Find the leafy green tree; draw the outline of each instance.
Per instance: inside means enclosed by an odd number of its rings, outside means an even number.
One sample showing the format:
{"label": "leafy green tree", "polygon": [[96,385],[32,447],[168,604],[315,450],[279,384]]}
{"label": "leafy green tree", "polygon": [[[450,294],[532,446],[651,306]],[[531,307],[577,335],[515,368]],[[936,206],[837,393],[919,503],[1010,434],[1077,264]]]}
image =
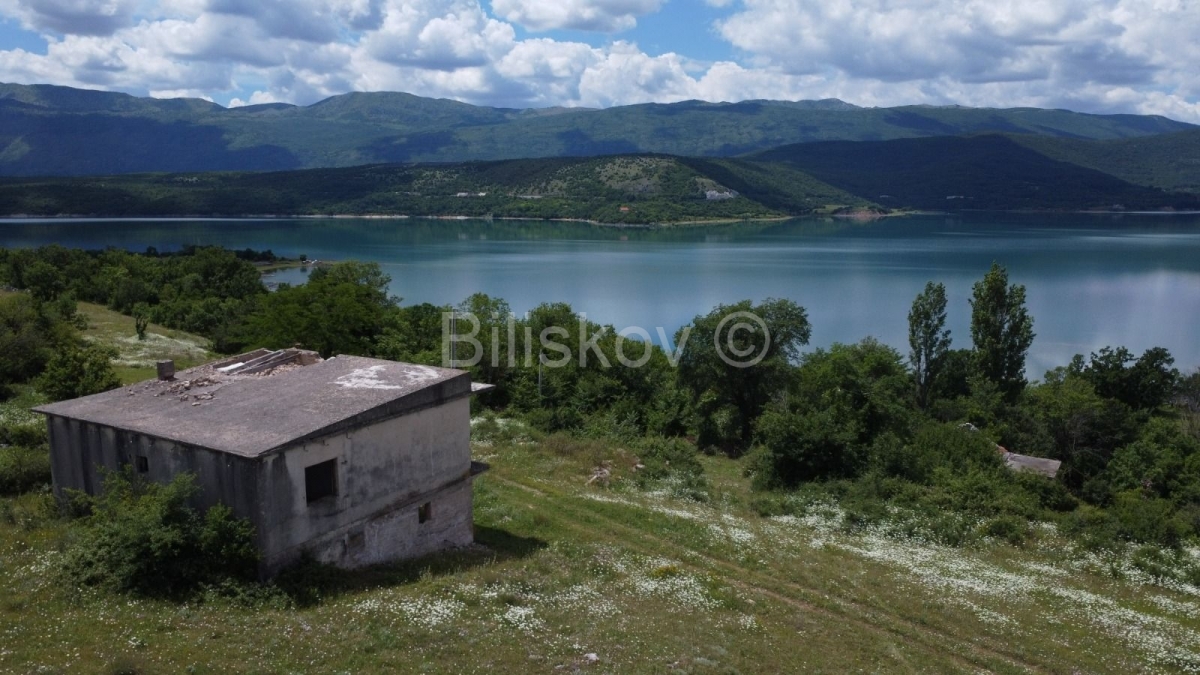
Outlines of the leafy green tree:
{"label": "leafy green tree", "polygon": [[442,365],[442,313],[450,311],[450,307],[441,307],[426,303],[401,308],[390,314],[383,330],[377,341],[374,353],[378,357],[392,360],[438,366]]}
{"label": "leafy green tree", "polygon": [[121,384],[110,362],[117,356],[115,349],[98,345],[79,346],[69,343],[60,347],[50,359],[37,382],[38,389],[54,401],[72,399],[118,388]]}
{"label": "leafy green tree", "polygon": [[371,354],[391,315],[396,309],[393,299],[388,297],[386,290],[390,280],[375,263],[342,263],[329,268],[322,268],[313,272],[307,283],[298,286],[282,285],[275,292],[259,298],[257,306],[248,316],[240,343],[273,348],[290,347],[297,344],[316,351],[327,357],[340,353],[363,355]]}
{"label": "leafy green tree", "polygon": [[1186,432],[1176,419],[1153,418],[1141,429],[1137,440],[1118,449],[1114,454],[1105,471],[1105,477],[1110,487],[1116,491],[1139,490],[1178,502],[1200,502],[1200,441]]}
{"label": "leafy green tree", "polygon": [[793,409],[805,410],[844,409],[862,435],[856,442],[867,446],[880,434],[891,432],[903,437],[907,436],[914,417],[911,409],[910,382],[901,354],[894,349],[872,338],[866,338],[858,343],[848,345],[836,343],[827,350],[817,349],[803,356],[791,390],[794,395],[787,401]]}
{"label": "leafy green tree", "polygon": [[989,272],[973,288],[971,330],[976,364],[979,374],[996,383],[1009,400],[1014,400],[1025,386],[1025,359],[1035,335],[1032,330],[1033,322],[1025,307],[1025,289],[1023,285],[1009,285],[1007,271],[994,262]]}
{"label": "leafy green tree", "polygon": [[55,303],[49,304],[36,301],[28,293],[0,297],[0,396],[9,385],[28,382],[42,372],[57,350],[66,346],[72,346],[78,341],[78,334],[72,322],[63,319]]}
{"label": "leafy green tree", "polygon": [[27,267],[24,272],[24,282],[31,295],[40,301],[48,302],[56,299],[67,287],[66,281],[61,272],[52,265],[42,260],[37,260]]}
{"label": "leafy green tree", "polygon": [[945,358],[951,344],[950,331],[945,328],[947,299],[944,284],[928,282],[923,292],[918,295],[914,301],[908,317],[909,325],[910,363],[916,385],[916,401],[922,409],[928,408],[932,386],[940,373]]}
{"label": "leafy green tree", "polygon": [[132,315],[135,321],[135,330],[138,340],[143,341],[146,339],[146,332],[149,324],[150,316],[150,307],[147,303],[141,302],[135,305],[132,312]]}
{"label": "leafy green tree", "polygon": [[46,335],[48,323],[40,313],[37,305],[32,298],[23,293],[0,298],[0,355],[0,386],[24,382],[37,375],[42,370],[52,354],[52,350]]}
{"label": "leafy green tree", "polygon": [[1141,357],[1135,358],[1125,347],[1104,347],[1097,353],[1092,353],[1088,362],[1084,363],[1080,355],[1073,360],[1071,368],[1092,383],[1097,393],[1104,397],[1118,400],[1136,410],[1152,410],[1168,403],[1175,393],[1180,377],[1178,370],[1172,367],[1174,360],[1166,348],[1157,347],[1146,350]]}
{"label": "leafy green tree", "polygon": [[1059,476],[1070,486],[1080,489],[1088,481],[1103,472],[1117,447],[1131,441],[1136,432],[1136,423],[1128,407],[1117,401],[1099,396],[1089,381],[1064,367],[1047,372],[1044,383],[1027,390],[1023,404],[1042,425],[1053,440],[1054,456],[1064,462]]}
{"label": "leafy green tree", "polygon": [[794,487],[802,482],[834,478],[852,478],[860,472],[866,461],[866,453],[858,441],[861,433],[849,411],[843,407],[799,413],[770,409],[758,419],[756,439],[759,447],[751,462],[754,472],[754,485],[760,489]]}
{"label": "leafy green tree", "polygon": [[[748,299],[732,305],[720,305],[706,315],[696,317],[691,325],[680,330],[675,337],[675,343],[683,349],[678,368],[679,382],[690,391],[700,416],[699,445],[704,448],[715,447],[735,454],[749,447],[755,422],[772,397],[782,394],[794,372],[793,364],[799,357],[801,347],[807,344],[811,334],[811,328],[804,308],[787,299],[769,299],[757,306]],[[738,313],[747,313],[762,321],[737,319]]]}

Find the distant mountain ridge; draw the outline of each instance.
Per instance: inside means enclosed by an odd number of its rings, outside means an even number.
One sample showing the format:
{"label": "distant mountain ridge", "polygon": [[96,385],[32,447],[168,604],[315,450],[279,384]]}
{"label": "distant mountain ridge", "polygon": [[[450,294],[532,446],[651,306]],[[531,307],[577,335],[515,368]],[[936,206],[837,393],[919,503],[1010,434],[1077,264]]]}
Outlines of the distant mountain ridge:
{"label": "distant mountain ridge", "polygon": [[875,141],[986,133],[1008,133],[1060,139],[1120,140],[1199,129],[1195,126],[1158,116],[1102,115],[1029,108],[997,109],[920,106],[863,108],[838,100],[650,103],[601,109],[569,108],[527,109],[492,108],[395,92],[353,93],[335,96],[308,106],[265,104],[230,109],[201,99],[158,99],[48,85],[0,84],[0,175],[95,175],[146,172],[252,171],[339,167],[385,162],[444,162],[638,153],[660,153],[684,156],[729,157],[789,144],[825,141]]}

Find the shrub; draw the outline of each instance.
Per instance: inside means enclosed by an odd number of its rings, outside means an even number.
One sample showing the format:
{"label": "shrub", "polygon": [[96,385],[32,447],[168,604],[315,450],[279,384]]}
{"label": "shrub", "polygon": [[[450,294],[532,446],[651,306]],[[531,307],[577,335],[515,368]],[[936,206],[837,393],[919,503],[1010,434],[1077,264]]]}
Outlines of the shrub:
{"label": "shrub", "polygon": [[149,483],[127,468],[106,477],[102,494],[96,497],[76,495],[92,511],[72,528],[64,560],[63,574],[72,583],[149,596],[180,596],[232,580],[250,580],[256,578],[259,555],[255,545],[253,528],[248,521],[235,518],[228,506],[215,506],[202,513],[188,506],[188,502],[198,491],[191,474],[181,474],[167,484]]}
{"label": "shrub", "polygon": [[701,501],[707,500],[709,485],[702,466],[697,457],[695,447],[683,439],[675,438],[650,437],[638,444],[639,459],[642,467],[636,474],[637,483],[644,488],[656,482],[669,482],[673,494],[680,497]]}
{"label": "shrub", "polygon": [[44,446],[33,447],[10,446],[0,448],[0,495],[11,495],[27,492],[39,486],[49,484],[51,479],[50,459],[48,449]]}
{"label": "shrub", "polygon": [[856,476],[863,466],[864,454],[857,444],[858,430],[853,421],[844,418],[836,408],[815,412],[801,413],[769,411],[760,418],[757,437],[761,446],[752,460],[755,470],[755,486],[759,488],[792,487],[805,481]]}
{"label": "shrub", "polygon": [[1135,490],[1118,494],[1109,512],[1114,520],[1116,535],[1130,541],[1149,543],[1171,548],[1178,547],[1190,532],[1189,525],[1168,500],[1144,496]]}
{"label": "shrub", "polygon": [[1057,512],[1068,512],[1076,508],[1079,502],[1070,492],[1062,482],[1033,472],[1021,471],[1013,474],[1012,479],[1022,490],[1035,496],[1038,502],[1043,508]]}
{"label": "shrub", "polygon": [[44,371],[37,381],[38,389],[47,395],[52,401],[60,401],[89,395],[114,389],[120,386],[120,381],[112,368],[111,361],[117,354],[112,348],[96,345],[92,345],[82,348],[72,345],[64,345],[48,362]]}
{"label": "shrub", "polygon": [[981,529],[984,535],[1004,541],[1015,546],[1022,546],[1031,537],[1031,530],[1028,520],[1012,515],[1003,515],[986,521]]}
{"label": "shrub", "polygon": [[930,483],[939,469],[958,475],[965,474],[976,470],[997,471],[1002,465],[1001,457],[994,443],[982,433],[970,431],[953,424],[926,424],[920,428],[904,449],[902,457],[893,460],[891,468],[893,474],[920,483]]}
{"label": "shrub", "polygon": [[47,425],[39,418],[34,424],[0,424],[0,445],[14,445],[32,447],[43,445],[48,442]]}

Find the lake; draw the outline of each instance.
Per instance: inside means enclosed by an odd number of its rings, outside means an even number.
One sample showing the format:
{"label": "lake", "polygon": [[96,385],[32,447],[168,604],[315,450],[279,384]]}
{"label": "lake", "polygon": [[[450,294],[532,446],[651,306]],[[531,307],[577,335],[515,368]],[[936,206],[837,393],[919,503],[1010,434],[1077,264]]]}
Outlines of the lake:
{"label": "lake", "polygon": [[[211,244],[234,248],[271,249],[279,255],[327,260],[376,260],[393,279],[392,290],[406,302],[456,303],[478,291],[506,299],[518,313],[544,302],[567,302],[596,322],[672,331],[716,305],[745,299],[789,298],[808,308],[814,346],[854,341],[870,335],[907,352],[907,311],[927,280],[945,282],[950,302],[949,323],[957,347],[969,347],[970,286],[984,275],[993,260],[1007,266],[1012,282],[1024,284],[1037,336],[1030,353],[1029,375],[1036,379],[1049,367],[1065,364],[1072,355],[1123,344],[1138,353],[1151,346],[1167,346],[1185,371],[1200,365],[1200,215],[1062,215],[988,214],[891,218],[865,223],[820,219],[652,230],[599,228],[583,224],[548,222],[355,219],[243,220],[0,220],[0,247],[25,247],[56,243],[69,247],[173,250],[187,244]],[[275,281],[302,282],[305,274],[297,270],[276,275]]]}

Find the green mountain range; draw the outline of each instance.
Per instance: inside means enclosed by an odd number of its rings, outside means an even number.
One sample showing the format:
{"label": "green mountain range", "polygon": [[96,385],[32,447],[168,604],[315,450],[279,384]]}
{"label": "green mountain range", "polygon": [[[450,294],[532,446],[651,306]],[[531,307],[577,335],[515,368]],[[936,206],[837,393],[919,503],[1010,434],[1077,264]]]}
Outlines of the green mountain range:
{"label": "green mountain range", "polygon": [[595,109],[561,108],[516,110],[484,107],[399,93],[350,93],[305,106],[266,104],[229,109],[197,99],[156,99],[46,85],[0,85],[0,176],[117,174],[143,172],[258,171],[337,167],[393,162],[443,162],[636,153],[661,153],[682,156],[729,157],[789,144],[825,141],[880,141],[987,133],[1030,135],[1063,141],[1037,151],[1069,161],[1106,163],[1071,143],[1082,140],[1120,141],[1198,128],[1159,116],[1095,115],[1059,110],[910,106],[890,108],[861,108],[837,100],[651,104]]}

